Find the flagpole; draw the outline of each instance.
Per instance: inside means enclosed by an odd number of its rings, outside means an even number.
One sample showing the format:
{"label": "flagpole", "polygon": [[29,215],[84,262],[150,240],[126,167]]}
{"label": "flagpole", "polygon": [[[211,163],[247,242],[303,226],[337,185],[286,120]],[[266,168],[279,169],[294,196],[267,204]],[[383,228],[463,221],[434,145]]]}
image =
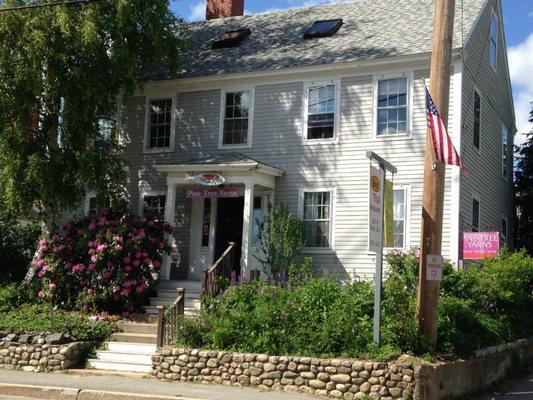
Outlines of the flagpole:
{"label": "flagpole", "polygon": [[[445,165],[434,157],[431,135],[428,130],[426,137],[424,175],[422,220],[420,252],[418,303],[417,316],[419,332],[433,343],[437,342],[437,308],[439,283],[434,281],[427,281],[426,272],[427,255],[441,255],[442,228],[444,197]],[[430,93],[445,125],[447,126],[449,101],[450,72],[455,4],[455,0],[436,0],[434,29],[430,79]]]}

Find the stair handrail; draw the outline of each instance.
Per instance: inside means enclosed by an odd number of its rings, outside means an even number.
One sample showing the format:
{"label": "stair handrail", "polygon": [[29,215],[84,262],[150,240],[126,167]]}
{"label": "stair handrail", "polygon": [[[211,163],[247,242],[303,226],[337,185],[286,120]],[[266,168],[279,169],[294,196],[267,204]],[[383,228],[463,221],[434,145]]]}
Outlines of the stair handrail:
{"label": "stair handrail", "polygon": [[224,276],[229,279],[231,275],[235,253],[236,242],[229,242],[227,248],[224,252],[209,269],[204,269],[204,273],[202,283],[202,295],[214,296],[219,294],[219,288],[215,281],[215,277]]}
{"label": "stair handrail", "polygon": [[163,347],[171,344],[175,337],[176,332],[179,328],[180,320],[184,316],[185,308],[185,288],[177,288],[178,296],[168,308],[162,305],[157,306],[158,311],[157,328],[157,347]]}

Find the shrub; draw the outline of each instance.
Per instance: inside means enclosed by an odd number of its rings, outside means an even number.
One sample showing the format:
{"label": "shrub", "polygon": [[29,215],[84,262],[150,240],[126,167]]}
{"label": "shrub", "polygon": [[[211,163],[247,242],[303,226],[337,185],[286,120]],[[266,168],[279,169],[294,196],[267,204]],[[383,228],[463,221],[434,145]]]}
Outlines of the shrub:
{"label": "shrub", "polygon": [[137,217],[128,212],[106,210],[98,215],[90,215],[64,225],[62,235],[55,234],[39,243],[39,249],[42,253],[42,257],[36,261],[39,291],[38,296],[49,300],[65,309],[90,309],[94,311],[131,312],[139,307],[153,283],[161,264],[163,253],[168,251],[169,247],[164,238],[164,232],[171,232],[170,227],[149,217]]}
{"label": "shrub", "polygon": [[29,303],[36,300],[36,297],[33,292],[23,288],[17,284],[11,284],[4,287],[0,288],[0,314],[6,313],[23,305],[24,304]]}
{"label": "shrub", "polygon": [[273,207],[269,205],[268,221],[259,221],[259,255],[255,257],[261,264],[266,275],[269,279],[285,281],[288,271],[289,266],[296,266],[304,245],[305,236],[304,225],[302,221],[292,216],[284,205],[277,205]]}
{"label": "shrub", "polygon": [[31,223],[24,225],[19,224],[16,219],[8,217],[2,217],[0,221],[0,285],[15,282],[20,282],[24,277],[29,265],[32,260],[41,230],[36,223]]}
{"label": "shrub", "polygon": [[[104,341],[113,333],[118,330],[116,324],[106,321],[91,321],[86,314],[77,312],[58,310],[55,313],[56,331],[59,333],[68,333],[79,340],[86,341]],[[16,333],[38,333],[51,331],[51,323],[48,305],[42,304],[35,305],[27,305],[4,314],[0,314],[0,329]]]}

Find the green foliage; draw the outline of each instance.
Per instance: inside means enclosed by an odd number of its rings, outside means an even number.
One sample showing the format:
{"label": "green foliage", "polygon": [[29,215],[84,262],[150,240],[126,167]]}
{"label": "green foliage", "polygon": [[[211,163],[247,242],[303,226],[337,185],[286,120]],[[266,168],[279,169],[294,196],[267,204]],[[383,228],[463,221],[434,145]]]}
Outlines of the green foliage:
{"label": "green foliage", "polygon": [[[117,326],[113,323],[105,321],[91,321],[86,314],[75,312],[69,312],[60,310],[55,311],[56,331],[60,333],[68,333],[79,340],[88,341],[104,341],[113,333],[117,330]],[[0,330],[5,330],[17,333],[28,333],[51,332],[51,325],[48,305],[44,304],[27,305],[11,311],[7,313],[0,313]]]}
{"label": "green foliage", "polygon": [[[0,140],[0,210],[22,215],[36,205],[43,218],[49,219],[65,209],[77,206],[87,190],[94,191],[100,200],[107,196],[118,197],[126,180],[125,167],[121,154],[122,148],[117,143],[114,126],[116,119],[116,96],[123,93],[125,100],[154,71],[167,66],[170,76],[177,70],[184,45],[183,39],[184,27],[170,11],[168,0],[139,1],[135,0],[102,0],[94,2],[0,13]],[[19,5],[21,0],[6,0],[5,5]],[[110,130],[102,129],[102,125],[109,126]]]}
{"label": "green foliage", "polygon": [[255,257],[262,264],[263,270],[269,279],[282,280],[287,273],[290,266],[294,266],[298,265],[298,259],[301,254],[304,244],[305,236],[304,225],[302,221],[292,216],[285,206],[280,204],[273,207],[269,203],[269,211],[267,221],[260,221],[259,228],[259,255]]}
{"label": "green foliage", "polygon": [[21,306],[21,305],[36,301],[37,299],[33,292],[25,288],[21,288],[21,286],[17,284],[10,284],[0,288],[0,314],[6,313]]}
{"label": "green foliage", "polygon": [[9,217],[4,217],[0,219],[0,285],[12,282],[19,282],[23,279],[34,253],[41,230],[36,223],[31,223],[24,225],[19,224],[16,219]]}
{"label": "green foliage", "polygon": [[203,321],[202,319],[181,318],[179,322],[179,329],[176,333],[176,336],[172,344],[178,347],[183,346],[187,346],[195,348],[203,348],[209,341],[209,329]]}

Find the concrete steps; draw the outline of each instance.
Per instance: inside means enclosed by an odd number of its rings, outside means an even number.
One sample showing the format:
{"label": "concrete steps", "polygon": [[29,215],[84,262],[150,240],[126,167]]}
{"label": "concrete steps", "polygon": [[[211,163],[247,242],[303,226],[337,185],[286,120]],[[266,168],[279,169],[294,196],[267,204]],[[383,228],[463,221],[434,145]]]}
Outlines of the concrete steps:
{"label": "concrete steps", "polygon": [[149,344],[125,342],[106,342],[106,349],[97,351],[96,359],[87,360],[87,368],[99,370],[148,373],[152,370],[152,362],[151,358],[156,350],[156,344]]}
{"label": "concrete steps", "polygon": [[201,307],[201,295],[202,285],[200,281],[159,281],[157,292],[157,297],[150,298],[150,304],[144,308],[147,315],[157,315],[158,311],[156,306],[163,306],[167,307],[171,306],[177,297],[177,288],[185,288],[185,316],[189,316],[193,317],[198,315]]}

